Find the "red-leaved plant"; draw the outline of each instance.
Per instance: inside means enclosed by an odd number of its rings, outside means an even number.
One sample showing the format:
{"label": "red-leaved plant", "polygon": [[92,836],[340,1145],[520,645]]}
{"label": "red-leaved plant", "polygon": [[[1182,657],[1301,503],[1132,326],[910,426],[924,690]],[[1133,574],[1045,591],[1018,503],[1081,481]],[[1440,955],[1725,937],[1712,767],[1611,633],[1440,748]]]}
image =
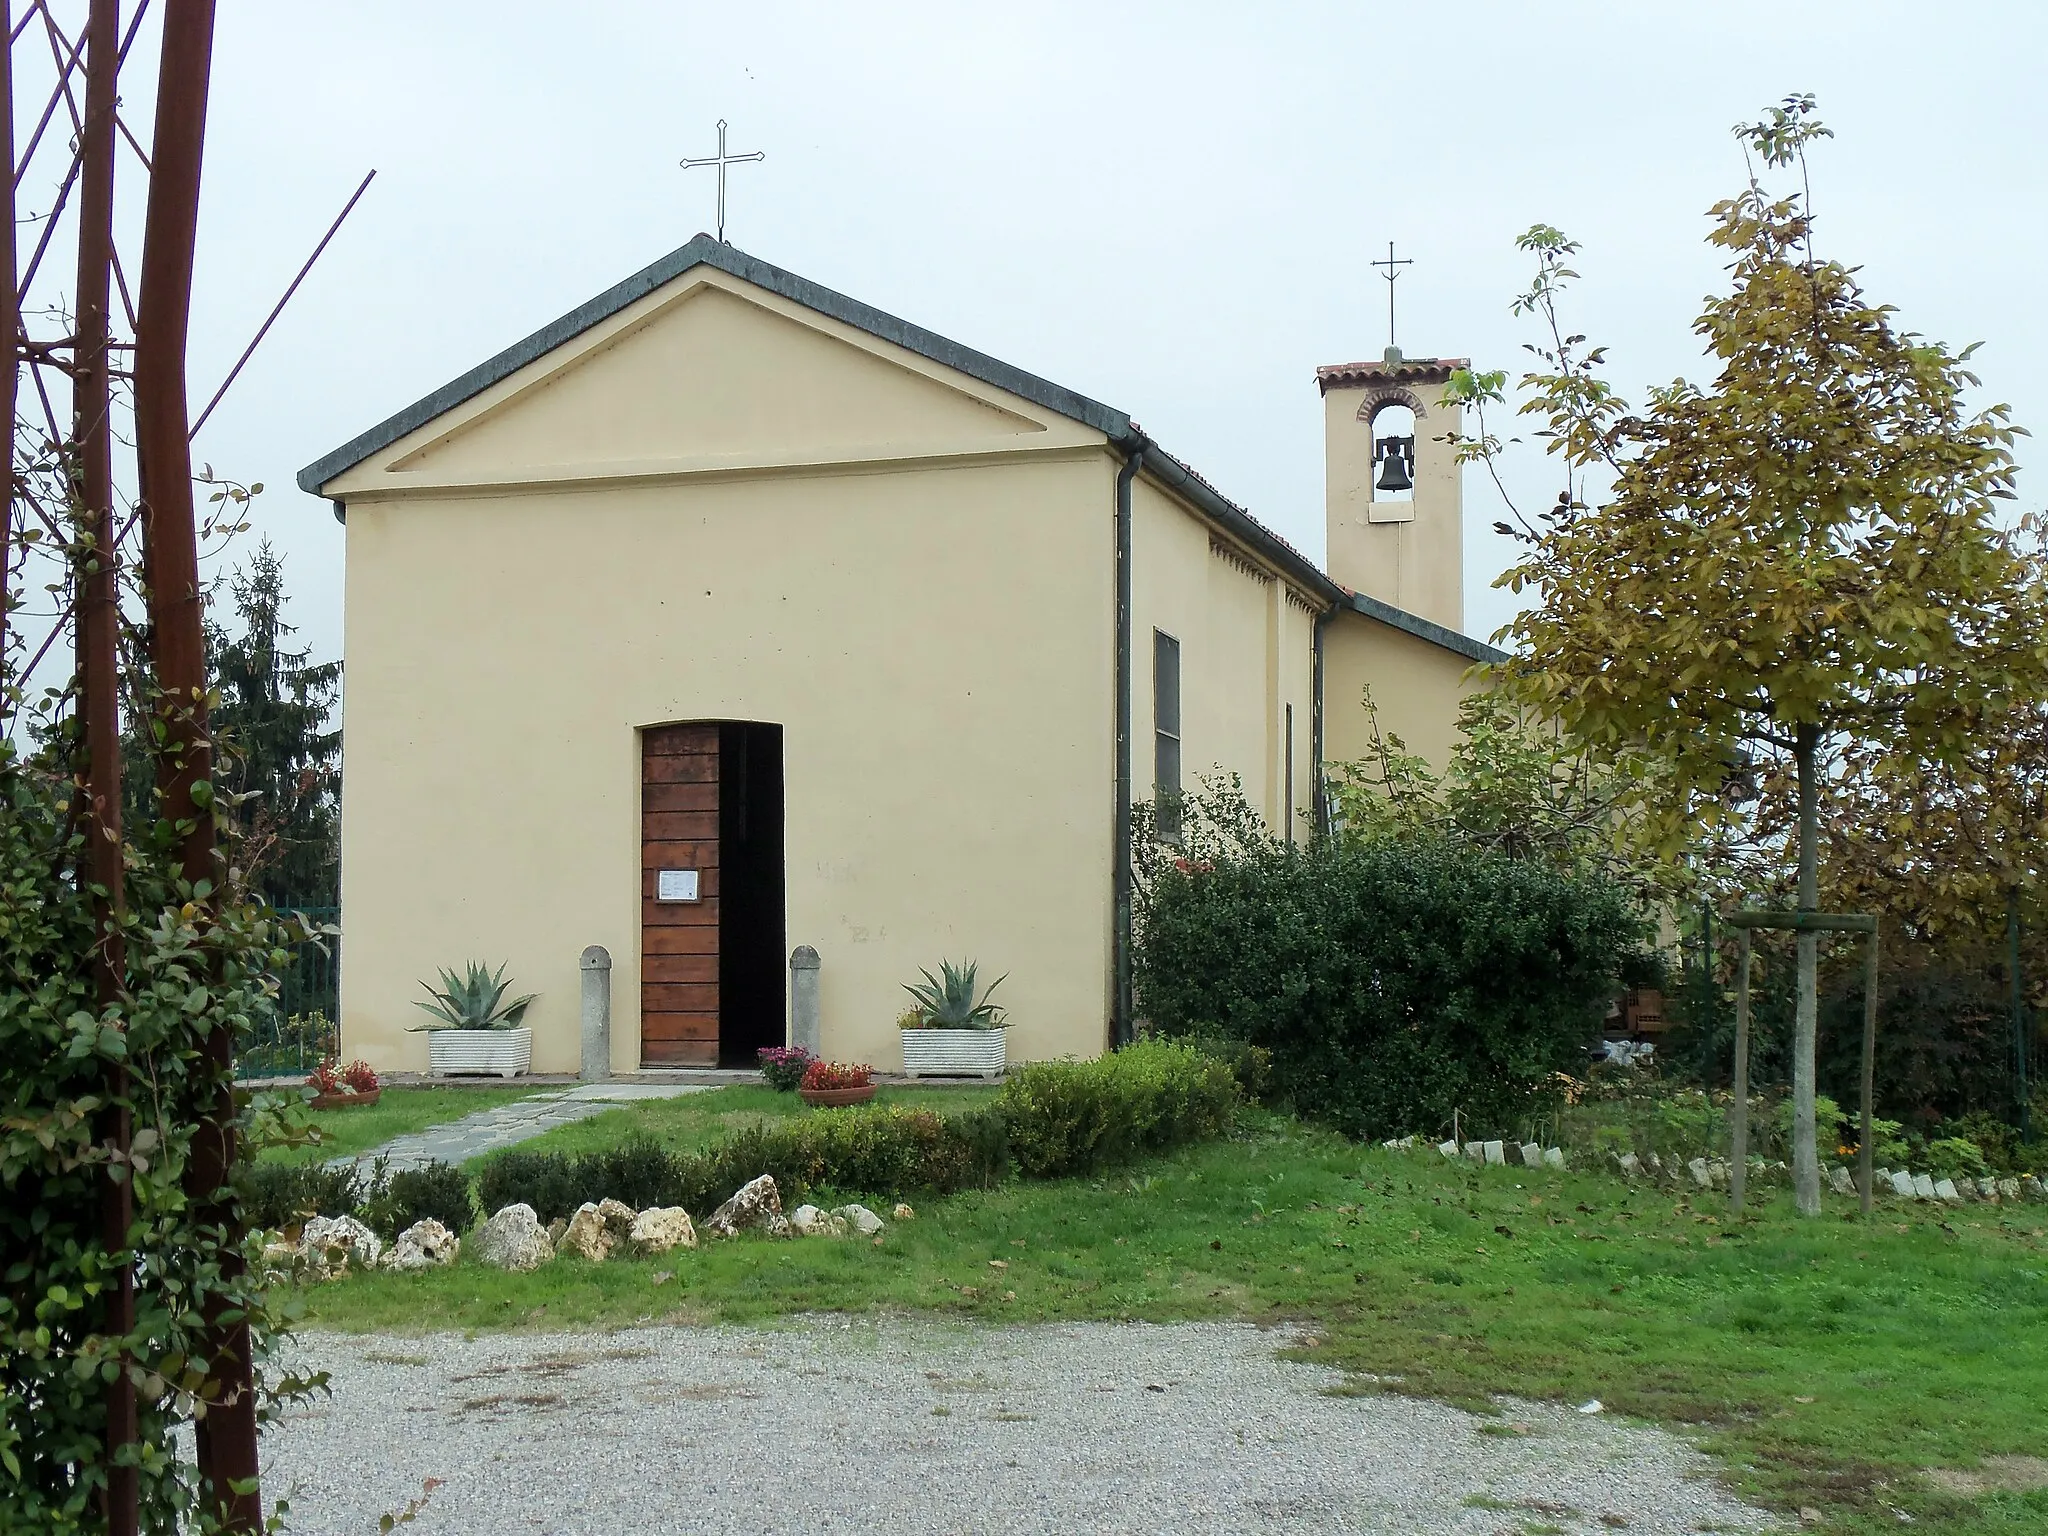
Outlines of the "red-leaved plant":
{"label": "red-leaved plant", "polygon": [[365,1062],[357,1060],[342,1065],[337,1057],[323,1059],[307,1080],[307,1085],[323,1096],[345,1093],[366,1094],[380,1087],[376,1072]]}
{"label": "red-leaved plant", "polygon": [[814,1060],[805,1070],[802,1082],[802,1088],[813,1090],[836,1090],[866,1087],[871,1083],[872,1068],[865,1064],[840,1063]]}

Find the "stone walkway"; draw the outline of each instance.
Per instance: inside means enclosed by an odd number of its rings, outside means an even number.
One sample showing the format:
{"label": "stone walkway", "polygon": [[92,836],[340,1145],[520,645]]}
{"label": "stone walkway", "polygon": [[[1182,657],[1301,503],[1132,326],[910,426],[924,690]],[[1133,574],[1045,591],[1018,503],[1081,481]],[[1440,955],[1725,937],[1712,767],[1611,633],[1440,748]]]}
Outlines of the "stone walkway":
{"label": "stone walkway", "polygon": [[351,1156],[335,1159],[330,1166],[367,1165],[383,1157],[392,1173],[438,1161],[458,1165],[474,1157],[496,1151],[629,1102],[671,1098],[712,1089],[708,1084],[599,1083],[534,1096],[401,1137]]}
{"label": "stone walkway", "polygon": [[[511,1536],[789,1536],[929,1533],[933,1536],[1301,1536],[1485,1536],[1541,1530],[1561,1536],[1686,1536],[1785,1529],[1720,1486],[1714,1464],[1671,1433],[1561,1406],[1503,1401],[1498,1420],[1399,1395],[1347,1395],[1340,1372],[1275,1359],[1293,1335],[1234,1324],[1075,1324],[981,1330],[911,1321],[813,1317],[776,1329],[653,1327],[598,1334],[302,1337],[306,1362],[332,1370],[332,1395],[286,1415],[263,1433],[264,1497],[290,1499],[292,1529],[304,1536],[356,1536],[439,1480],[414,1530]],[[649,1308],[688,1306],[687,1285],[649,1293]]]}

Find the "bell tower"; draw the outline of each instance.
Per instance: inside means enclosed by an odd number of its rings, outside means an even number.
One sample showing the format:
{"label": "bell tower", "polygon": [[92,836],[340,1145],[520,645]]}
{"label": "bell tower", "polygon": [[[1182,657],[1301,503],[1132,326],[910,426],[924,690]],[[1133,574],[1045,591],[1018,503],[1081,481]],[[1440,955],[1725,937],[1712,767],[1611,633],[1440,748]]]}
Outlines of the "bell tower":
{"label": "bell tower", "polygon": [[1460,429],[1461,411],[1442,402],[1443,387],[1454,370],[1469,366],[1464,359],[1409,359],[1391,345],[1379,361],[1318,367],[1317,382],[1325,404],[1327,569],[1336,582],[1456,631],[1462,631],[1462,476],[1448,439]]}

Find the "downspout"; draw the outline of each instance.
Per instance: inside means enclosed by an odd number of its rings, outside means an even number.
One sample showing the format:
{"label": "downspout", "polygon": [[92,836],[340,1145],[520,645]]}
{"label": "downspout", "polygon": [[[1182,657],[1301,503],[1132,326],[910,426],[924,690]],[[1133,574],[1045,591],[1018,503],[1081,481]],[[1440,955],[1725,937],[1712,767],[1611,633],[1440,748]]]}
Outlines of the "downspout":
{"label": "downspout", "polygon": [[1325,631],[1344,605],[1339,601],[1316,616],[1313,629],[1313,683],[1311,729],[1312,781],[1314,797],[1314,825],[1318,840],[1328,839],[1332,830],[1324,775],[1325,753]]}
{"label": "downspout", "polygon": [[1144,438],[1136,438],[1115,478],[1115,797],[1113,821],[1113,992],[1111,1016],[1111,1046],[1117,1049],[1131,1042],[1133,1034],[1132,941],[1133,923],[1133,888],[1131,846],[1132,765],[1132,700],[1133,648],[1131,619],[1132,483],[1143,465]]}

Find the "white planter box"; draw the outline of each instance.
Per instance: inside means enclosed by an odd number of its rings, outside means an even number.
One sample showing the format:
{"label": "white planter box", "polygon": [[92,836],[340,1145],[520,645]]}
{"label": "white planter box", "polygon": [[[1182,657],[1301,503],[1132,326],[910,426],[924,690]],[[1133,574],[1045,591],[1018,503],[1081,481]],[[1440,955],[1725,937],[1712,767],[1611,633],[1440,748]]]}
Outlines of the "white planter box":
{"label": "white planter box", "polygon": [[531,1028],[524,1026],[510,1030],[437,1029],[428,1032],[430,1071],[435,1075],[497,1075],[508,1078],[530,1071],[532,1039]]}
{"label": "white planter box", "polygon": [[1006,1030],[921,1029],[900,1031],[905,1073],[907,1077],[934,1076],[979,1076],[992,1079],[1003,1074],[1006,1063]]}

